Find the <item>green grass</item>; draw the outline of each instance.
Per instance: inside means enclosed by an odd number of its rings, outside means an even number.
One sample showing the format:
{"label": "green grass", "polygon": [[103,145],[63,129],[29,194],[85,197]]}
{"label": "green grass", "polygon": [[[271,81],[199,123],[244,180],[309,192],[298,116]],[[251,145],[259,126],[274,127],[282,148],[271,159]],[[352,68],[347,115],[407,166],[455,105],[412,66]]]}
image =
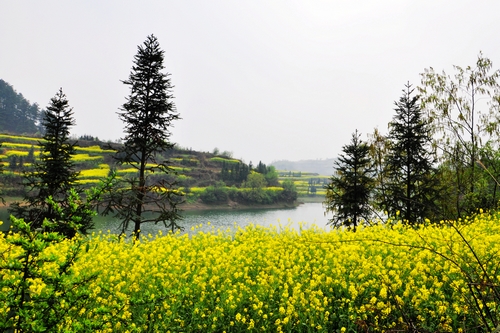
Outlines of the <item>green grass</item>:
{"label": "green grass", "polygon": [[234,164],[241,163],[241,161],[236,159],[225,158],[221,157],[213,157],[209,159],[211,160],[209,161],[214,162],[221,162],[219,163],[225,162],[230,164]]}

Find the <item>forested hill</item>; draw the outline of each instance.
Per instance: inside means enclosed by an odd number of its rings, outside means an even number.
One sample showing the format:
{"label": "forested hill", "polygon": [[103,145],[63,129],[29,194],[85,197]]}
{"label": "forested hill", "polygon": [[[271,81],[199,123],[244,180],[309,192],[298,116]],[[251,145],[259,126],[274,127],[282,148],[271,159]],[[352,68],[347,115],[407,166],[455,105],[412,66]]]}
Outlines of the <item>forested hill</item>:
{"label": "forested hill", "polygon": [[39,132],[39,125],[42,114],[42,112],[36,103],[31,103],[20,94],[15,91],[13,87],[4,80],[0,79],[0,132],[15,134],[27,134],[31,135]]}
{"label": "forested hill", "polygon": [[329,159],[303,160],[299,161],[295,161],[281,160],[272,162],[271,165],[275,167],[277,170],[288,171],[297,171],[299,170],[312,173],[316,173],[322,175],[332,175],[334,170],[333,168],[335,159],[331,158]]}

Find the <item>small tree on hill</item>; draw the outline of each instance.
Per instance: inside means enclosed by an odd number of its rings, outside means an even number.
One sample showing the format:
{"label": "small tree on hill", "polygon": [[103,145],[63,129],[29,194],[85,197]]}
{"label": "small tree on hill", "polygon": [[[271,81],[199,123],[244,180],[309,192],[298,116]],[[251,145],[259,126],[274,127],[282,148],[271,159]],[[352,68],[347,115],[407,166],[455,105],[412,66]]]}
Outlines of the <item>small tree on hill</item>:
{"label": "small tree on hill", "polygon": [[174,230],[180,226],[176,222],[181,218],[178,207],[180,192],[176,191],[176,184],[165,179],[153,181],[148,176],[153,173],[165,175],[172,172],[168,160],[162,158],[161,153],[167,150],[172,149],[174,145],[169,141],[172,122],[180,118],[173,103],[172,87],[169,76],[163,72],[164,51],[160,47],[156,37],[152,35],[147,37],[145,44],[138,47],[138,52],[134,59],[134,64],[128,80],[122,82],[130,88],[130,95],[118,114],[120,118],[125,124],[125,131],[124,144],[116,156],[118,163],[137,169],[137,176],[125,178],[117,185],[121,188],[113,192],[109,199],[105,213],[114,212],[122,222],[122,232],[126,231],[130,223],[133,223],[134,238],[139,236],[141,225],[146,222],[164,223],[165,227]]}
{"label": "small tree on hill", "polygon": [[283,190],[281,194],[281,200],[282,200],[287,203],[292,203],[296,201],[298,196],[297,190],[295,185],[293,181],[290,179],[285,179],[282,184]]}
{"label": "small tree on hill", "polygon": [[35,161],[35,153],[34,155],[35,150],[33,145],[32,145],[29,150],[26,159],[25,163],[34,163]]}
{"label": "small tree on hill", "polygon": [[343,225],[351,228],[351,225],[355,231],[361,220],[369,220],[371,213],[371,208],[369,205],[370,195],[374,184],[372,163],[369,157],[369,146],[361,140],[357,130],[353,134],[350,144],[343,146],[342,150],[345,154],[341,154],[335,164],[335,174],[331,177],[330,182],[325,188],[327,192],[325,198],[324,205],[326,209],[326,213],[332,212],[334,214],[329,223],[334,226],[339,227]]}
{"label": "small tree on hill", "polygon": [[12,155],[8,157],[9,165],[9,169],[13,171],[14,170],[16,169],[18,164],[18,160],[16,155]]}

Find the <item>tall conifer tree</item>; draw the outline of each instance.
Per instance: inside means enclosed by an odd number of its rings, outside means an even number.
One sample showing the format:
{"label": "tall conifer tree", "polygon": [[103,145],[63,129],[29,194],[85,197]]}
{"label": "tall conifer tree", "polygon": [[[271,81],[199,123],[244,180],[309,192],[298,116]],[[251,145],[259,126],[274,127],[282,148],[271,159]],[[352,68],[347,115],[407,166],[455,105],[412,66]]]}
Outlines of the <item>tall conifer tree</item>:
{"label": "tall conifer tree", "polygon": [[326,213],[331,212],[334,214],[329,223],[334,226],[346,226],[355,229],[363,220],[367,221],[371,217],[370,196],[374,184],[372,163],[369,157],[369,146],[361,140],[357,130],[353,134],[350,144],[343,146],[342,150],[344,154],[340,155],[335,163],[335,173],[331,178],[330,183],[325,187],[327,192],[324,203],[326,209]]}
{"label": "tall conifer tree", "polygon": [[[76,181],[79,173],[75,170],[72,157],[75,153],[74,143],[69,142],[70,129],[75,123],[73,112],[65,95],[61,88],[52,99],[45,113],[42,122],[45,132],[43,140],[39,142],[41,153],[39,159],[33,164],[33,170],[24,174],[27,193],[24,200],[25,204],[16,203],[11,206],[12,213],[17,217],[31,223],[32,228],[41,228],[45,219],[59,224],[54,230],[60,232],[66,236],[73,237],[77,231],[74,226],[67,223],[68,215],[64,212],[73,209],[68,207],[72,190],[77,186]],[[92,215],[86,213],[79,217],[80,231],[84,231],[92,226]],[[50,197],[61,210],[55,209],[53,204],[48,203]]]}
{"label": "tall conifer tree", "polygon": [[402,218],[410,224],[421,222],[426,217],[432,218],[437,210],[436,201],[439,194],[437,179],[433,165],[437,161],[432,151],[432,129],[430,124],[423,116],[422,111],[418,103],[420,97],[412,96],[413,90],[408,82],[400,99],[396,102],[395,115],[389,125],[390,131],[388,136],[390,148],[386,160],[386,166],[385,175],[387,176],[386,195],[383,200],[382,205],[393,217],[399,210]]}
{"label": "tall conifer tree", "polygon": [[169,161],[162,158],[161,154],[174,146],[170,141],[170,128],[175,120],[179,119],[173,100],[171,81],[168,74],[163,72],[164,51],[160,49],[156,36],[149,35],[143,45],[138,46],[138,51],[134,58],[134,64],[128,80],[122,82],[130,88],[130,94],[118,113],[120,118],[125,124],[125,136],[123,140],[124,144],[117,155],[118,162],[137,169],[137,176],[125,178],[121,185],[123,190],[115,191],[109,202],[107,212],[113,211],[122,222],[122,232],[126,231],[131,222],[133,226],[133,231],[135,238],[139,236],[141,225],[146,222],[164,223],[165,227],[174,230],[180,226],[176,222],[181,218],[177,205],[180,201],[178,192],[175,187],[177,185],[166,180],[154,181],[148,176],[154,173],[165,175],[173,171],[168,167]]}

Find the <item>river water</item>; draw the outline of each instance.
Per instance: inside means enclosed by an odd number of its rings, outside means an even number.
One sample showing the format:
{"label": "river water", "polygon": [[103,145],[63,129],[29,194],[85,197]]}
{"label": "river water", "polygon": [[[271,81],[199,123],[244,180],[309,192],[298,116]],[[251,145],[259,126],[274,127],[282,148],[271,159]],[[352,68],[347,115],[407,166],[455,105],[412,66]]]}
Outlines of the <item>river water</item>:
{"label": "river water", "polygon": [[[301,224],[305,228],[315,225],[320,228],[329,229],[327,225],[328,219],[324,214],[324,209],[321,203],[304,203],[294,208],[278,209],[262,209],[228,210],[188,211],[182,213],[184,219],[178,223],[184,227],[184,233],[191,233],[201,231],[205,232],[219,229],[226,230],[229,228],[234,229],[238,227],[244,227],[250,224],[265,226],[275,226],[279,229],[288,227],[299,230]],[[119,221],[109,217],[96,217],[95,224],[96,230],[101,230],[104,232],[119,233]],[[141,234],[157,234],[159,230],[166,231],[163,225],[160,224],[144,223],[141,229]],[[0,220],[6,221],[8,216],[6,210],[0,208]],[[6,222],[0,229],[5,230]],[[191,227],[196,227],[194,232]]]}

